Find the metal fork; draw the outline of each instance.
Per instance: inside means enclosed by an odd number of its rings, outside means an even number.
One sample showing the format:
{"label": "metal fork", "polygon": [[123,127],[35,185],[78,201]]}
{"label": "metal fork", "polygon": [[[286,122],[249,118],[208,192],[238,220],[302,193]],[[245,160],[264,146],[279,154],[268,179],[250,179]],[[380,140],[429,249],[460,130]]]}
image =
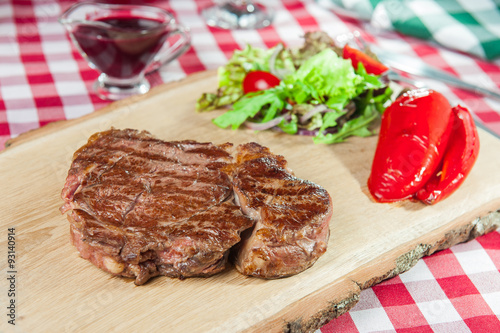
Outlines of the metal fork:
{"label": "metal fork", "polygon": [[[354,32],[337,36],[337,41],[340,45],[348,43],[352,44],[362,50],[369,50],[373,52],[378,56],[379,55],[373,47],[366,42],[359,32],[355,31]],[[429,88],[427,84],[416,79],[407,77],[402,75],[390,68],[386,74],[388,79],[396,83],[404,83],[416,88]],[[472,85],[459,80],[441,71],[434,70],[439,73],[444,73],[460,83],[454,85],[456,86],[488,96],[498,98],[500,101],[500,94],[478,87]],[[475,122],[476,126],[496,137],[500,139],[500,134],[497,133],[488,128],[485,124],[474,112],[470,112]],[[413,73],[418,72],[418,68],[412,70],[411,66],[415,63],[415,58],[407,57],[414,60],[405,65],[410,69],[405,71],[407,74],[419,76]],[[442,77],[432,77],[432,78],[443,81],[451,84],[450,82],[442,79]]]}
{"label": "metal fork", "polygon": [[395,54],[379,48],[373,45],[369,45],[357,30],[353,32],[339,36],[347,42],[354,42],[356,46],[362,49],[368,49],[374,53],[385,65],[418,77],[425,77],[443,82],[450,85],[484,96],[496,99],[500,101],[500,92],[475,85],[464,81],[453,75],[429,65],[417,58],[400,54]]}

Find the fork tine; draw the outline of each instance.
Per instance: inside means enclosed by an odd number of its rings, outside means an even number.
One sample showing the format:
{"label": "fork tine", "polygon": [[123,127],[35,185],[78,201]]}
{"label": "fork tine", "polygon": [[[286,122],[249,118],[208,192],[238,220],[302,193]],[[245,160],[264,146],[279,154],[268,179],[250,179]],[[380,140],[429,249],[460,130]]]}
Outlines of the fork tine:
{"label": "fork tine", "polygon": [[357,44],[356,39],[359,32],[355,31],[351,32],[350,32],[338,35],[335,38],[339,46],[343,46],[347,44],[352,45],[352,41],[353,42]]}
{"label": "fork tine", "polygon": [[359,31],[355,31],[354,33],[356,38],[357,43],[359,44],[362,50],[369,48],[369,43],[364,39]]}
{"label": "fork tine", "polygon": [[354,31],[346,33],[339,35],[336,36],[336,40],[339,46],[343,46],[347,44],[352,47],[356,48],[362,51],[369,48],[369,45],[367,41],[363,38],[361,34],[358,30],[354,30]]}

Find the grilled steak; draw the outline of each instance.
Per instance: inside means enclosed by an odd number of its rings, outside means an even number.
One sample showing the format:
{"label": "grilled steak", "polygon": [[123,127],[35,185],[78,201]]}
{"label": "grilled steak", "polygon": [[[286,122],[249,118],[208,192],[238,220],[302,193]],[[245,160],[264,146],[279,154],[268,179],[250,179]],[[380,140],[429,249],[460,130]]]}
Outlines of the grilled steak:
{"label": "grilled steak", "polygon": [[[234,148],[232,144],[217,145],[192,141],[164,142],[146,132],[114,129],[94,134],[85,145],[75,152],[62,194],[64,202],[60,212],[68,212],[72,242],[83,257],[102,269],[115,275],[134,277],[137,285],[143,284],[151,277],[161,275],[180,278],[198,276],[210,276],[223,270],[227,265],[230,250],[239,243],[239,249],[236,253],[236,267],[243,274],[269,278],[276,278],[297,273],[311,266],[325,250],[328,237],[328,221],[331,214],[331,201],[327,192],[317,185],[294,177],[286,168],[286,162],[283,157],[270,153],[268,149],[255,143],[242,145]],[[248,236],[241,242],[241,234],[246,230]]]}
{"label": "grilled steak", "polygon": [[296,274],[308,268],[326,251],[329,234],[329,222],[332,212],[331,198],[326,190],[312,182],[296,178],[286,167],[286,160],[281,156],[274,155],[266,148],[254,143],[250,143],[241,146],[236,156],[237,162],[232,177],[234,189],[239,204],[244,213],[256,220],[256,224],[252,231],[241,243],[236,258],[236,267],[242,274],[268,278],[277,278]]}
{"label": "grilled steak", "polygon": [[231,155],[226,151],[231,145],[219,147],[209,143],[199,143],[190,141],[174,142],[165,142],[155,139],[148,133],[131,130],[112,130],[93,135],[86,144],[76,152],[62,194],[65,203],[61,212],[72,211],[69,215],[72,240],[82,256],[101,268],[113,274],[136,278],[135,284],[142,284],[152,277],[160,274],[175,277],[208,276],[225,269],[229,251],[240,239],[240,233],[253,225],[253,221],[242,214],[240,210],[233,202],[232,186],[227,175],[220,170],[232,161]]}

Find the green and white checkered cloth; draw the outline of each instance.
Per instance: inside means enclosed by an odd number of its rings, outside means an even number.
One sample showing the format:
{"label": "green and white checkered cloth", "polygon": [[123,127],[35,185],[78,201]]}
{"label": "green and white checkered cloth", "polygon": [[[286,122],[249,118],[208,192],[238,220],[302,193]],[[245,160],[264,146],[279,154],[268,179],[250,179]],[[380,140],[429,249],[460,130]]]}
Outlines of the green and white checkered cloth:
{"label": "green and white checkered cloth", "polygon": [[393,29],[405,34],[425,39],[429,39],[447,47],[491,60],[500,57],[500,0],[318,0],[319,3],[331,5],[335,8],[345,10],[361,19],[370,21],[373,26],[386,29]]}

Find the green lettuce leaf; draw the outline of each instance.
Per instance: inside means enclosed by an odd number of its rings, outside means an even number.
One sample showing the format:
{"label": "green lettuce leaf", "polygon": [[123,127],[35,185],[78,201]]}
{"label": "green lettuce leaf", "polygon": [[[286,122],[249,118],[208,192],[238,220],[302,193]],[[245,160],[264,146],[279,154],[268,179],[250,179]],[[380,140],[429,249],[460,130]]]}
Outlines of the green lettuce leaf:
{"label": "green lettuce leaf", "polygon": [[278,127],[286,133],[292,135],[297,133],[298,127],[298,121],[296,115],[292,115],[292,119],[291,117],[290,121],[282,120]]}
{"label": "green lettuce leaf", "polygon": [[320,132],[317,136],[313,138],[314,143],[330,144],[343,142],[347,137],[352,136],[359,136],[363,137],[370,136],[373,134],[368,128],[368,127],[373,121],[379,117],[379,114],[376,109],[372,106],[367,106],[364,111],[362,115],[356,118],[352,119],[348,121],[340,128],[338,132],[334,133],[330,133],[324,134]]}
{"label": "green lettuce leaf", "polygon": [[278,87],[253,94],[246,95],[234,104],[233,109],[212,120],[214,124],[222,128],[230,126],[234,129],[236,129],[248,119],[255,117],[262,110],[266,110],[265,121],[260,121],[263,122],[273,119],[278,112],[284,108],[285,104],[283,97],[283,90],[279,85]]}
{"label": "green lettuce leaf", "polygon": [[359,93],[358,86],[363,85],[363,77],[356,74],[349,60],[345,60],[341,58],[331,49],[326,49],[306,60],[294,73],[287,76],[284,80],[289,89],[292,100],[300,104],[310,100],[327,105],[331,109],[342,110],[349,101]]}

